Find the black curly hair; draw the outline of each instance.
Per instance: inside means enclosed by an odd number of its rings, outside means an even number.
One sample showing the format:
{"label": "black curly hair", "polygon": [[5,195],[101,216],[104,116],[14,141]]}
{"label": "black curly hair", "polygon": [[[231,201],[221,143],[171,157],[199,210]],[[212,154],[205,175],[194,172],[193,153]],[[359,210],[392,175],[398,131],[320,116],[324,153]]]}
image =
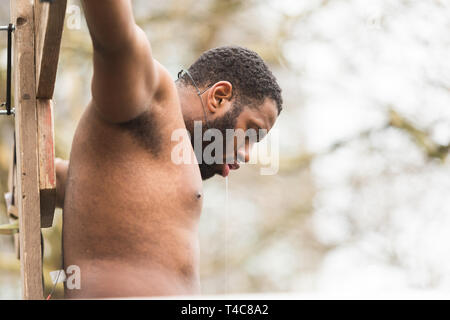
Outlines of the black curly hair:
{"label": "black curly hair", "polygon": [[[278,110],[278,115],[281,111],[283,102],[281,94],[281,89],[276,79],[262,58],[255,52],[245,48],[237,46],[225,46],[212,49],[204,52],[196,62],[190,66],[188,70],[193,79],[200,88],[210,86],[220,81],[229,81],[233,86],[233,95],[240,104],[252,107],[258,107],[266,98],[270,98],[276,103]],[[185,74],[180,80],[185,85],[192,85]]]}

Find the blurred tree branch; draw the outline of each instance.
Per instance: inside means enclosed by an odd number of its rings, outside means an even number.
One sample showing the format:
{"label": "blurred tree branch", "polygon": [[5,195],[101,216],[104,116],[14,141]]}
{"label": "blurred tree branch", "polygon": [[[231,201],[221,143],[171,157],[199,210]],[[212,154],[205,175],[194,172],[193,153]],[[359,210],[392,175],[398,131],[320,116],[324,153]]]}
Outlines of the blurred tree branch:
{"label": "blurred tree branch", "polygon": [[441,145],[433,141],[430,137],[429,133],[416,127],[409,121],[404,117],[402,117],[399,113],[392,109],[390,109],[390,120],[389,125],[392,127],[397,128],[407,133],[413,140],[426,154],[428,158],[432,159],[434,158],[442,160],[440,161],[445,161],[447,157],[450,150],[450,143],[446,145]]}
{"label": "blurred tree branch", "polygon": [[428,159],[438,159],[442,161],[445,161],[450,151],[450,143],[446,145],[439,144],[432,140],[428,132],[417,127],[393,109],[389,109],[389,119],[387,123],[379,128],[371,128],[363,131],[352,137],[336,142],[323,151],[315,153],[304,152],[295,157],[281,159],[281,172],[285,174],[298,170],[309,167],[312,161],[317,157],[324,156],[333,152],[357,140],[366,139],[371,135],[378,132],[381,132],[389,128],[396,128],[410,136],[417,146],[424,151]]}

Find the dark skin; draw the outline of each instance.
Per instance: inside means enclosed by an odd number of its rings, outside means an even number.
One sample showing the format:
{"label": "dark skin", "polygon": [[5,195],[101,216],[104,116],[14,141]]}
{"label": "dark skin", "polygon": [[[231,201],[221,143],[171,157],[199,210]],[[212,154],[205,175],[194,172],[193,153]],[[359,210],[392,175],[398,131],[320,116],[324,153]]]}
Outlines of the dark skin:
{"label": "dark skin", "polygon": [[[171,133],[179,128],[190,129],[193,120],[205,121],[201,102],[193,87],[175,84],[167,70],[152,57],[150,44],[144,33],[135,23],[130,0],[84,0],[82,2],[94,48],[94,75],[92,81],[92,99],[80,120],[73,140],[70,161],[56,160],[58,206],[64,207],[63,234],[64,268],[74,264],[81,269],[81,290],[66,290],[66,298],[90,298],[187,295],[200,293],[198,227],[202,206],[202,180],[198,164],[176,164],[171,161],[171,152],[176,143],[171,141]],[[219,81],[201,96],[210,122],[221,117],[233,107],[233,86],[229,82]],[[274,101],[266,99],[258,109],[245,108],[237,120],[236,127],[245,130],[252,128],[271,129],[277,117],[277,109]],[[141,118],[148,145],[142,143],[121,125]],[[247,144],[233,151],[247,161],[251,145]],[[213,166],[216,174],[223,174],[225,165],[219,164]]]}

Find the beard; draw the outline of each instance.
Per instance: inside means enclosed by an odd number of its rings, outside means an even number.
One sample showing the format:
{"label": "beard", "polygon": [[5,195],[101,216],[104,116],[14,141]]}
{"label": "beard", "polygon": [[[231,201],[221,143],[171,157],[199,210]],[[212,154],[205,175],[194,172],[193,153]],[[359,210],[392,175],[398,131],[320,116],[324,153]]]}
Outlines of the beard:
{"label": "beard", "polygon": [[[208,122],[211,129],[215,129],[219,130],[224,138],[224,142],[225,144],[226,132],[227,129],[235,129],[237,119],[243,110],[243,106],[235,102],[234,102],[231,110],[221,117]],[[211,164],[207,164],[201,159],[197,159],[199,164],[200,173],[201,173],[202,180],[206,180],[213,177],[213,176],[222,172],[223,164],[219,164],[215,163]],[[209,142],[202,142],[202,156],[204,149],[208,144],[214,142],[213,141]],[[207,128],[204,124],[201,132],[204,134]],[[191,141],[193,148],[194,146],[193,135],[191,135]]]}

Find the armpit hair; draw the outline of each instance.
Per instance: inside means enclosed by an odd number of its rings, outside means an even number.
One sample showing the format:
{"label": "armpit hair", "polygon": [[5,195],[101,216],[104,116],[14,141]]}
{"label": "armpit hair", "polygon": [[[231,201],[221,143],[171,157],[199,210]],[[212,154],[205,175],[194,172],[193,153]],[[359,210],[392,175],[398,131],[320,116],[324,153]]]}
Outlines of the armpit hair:
{"label": "armpit hair", "polygon": [[161,150],[162,143],[161,138],[159,134],[157,122],[148,110],[143,113],[137,117],[127,122],[119,124],[119,127],[127,131],[135,138],[137,143],[154,156],[158,156]]}

